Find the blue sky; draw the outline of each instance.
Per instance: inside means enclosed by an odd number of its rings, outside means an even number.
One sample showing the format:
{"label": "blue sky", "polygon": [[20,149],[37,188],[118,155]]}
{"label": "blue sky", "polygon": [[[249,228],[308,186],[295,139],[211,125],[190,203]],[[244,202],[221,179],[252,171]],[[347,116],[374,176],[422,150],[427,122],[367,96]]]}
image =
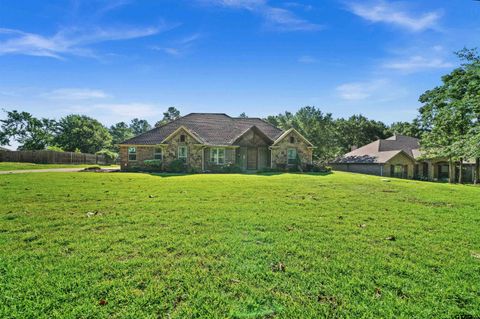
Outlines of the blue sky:
{"label": "blue sky", "polygon": [[97,118],[107,125],[137,117],[156,122],[168,106],[176,106],[184,114],[191,112],[224,112],[235,116],[245,111],[249,116],[264,116],[297,109],[306,105],[314,105],[338,118],[360,113],[388,123],[400,120],[410,120],[416,116],[419,94],[439,83],[440,76],[459,64],[452,52],[462,48],[479,46],[480,22],[480,2],[471,0],[373,1],[324,0],[320,1],[228,0],[79,1],[0,0],[0,108],[27,110],[37,116],[57,118],[70,113],[81,113]]}

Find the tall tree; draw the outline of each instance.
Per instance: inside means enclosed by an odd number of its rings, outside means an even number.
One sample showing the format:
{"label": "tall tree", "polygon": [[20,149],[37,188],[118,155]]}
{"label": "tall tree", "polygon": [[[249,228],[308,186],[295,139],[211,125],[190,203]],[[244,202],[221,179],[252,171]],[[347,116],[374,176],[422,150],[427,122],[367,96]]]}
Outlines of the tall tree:
{"label": "tall tree", "polygon": [[7,115],[6,119],[0,121],[0,145],[9,145],[12,140],[20,144],[19,150],[40,150],[44,149],[51,144],[53,139],[56,128],[56,121],[44,118],[39,119],[27,112],[19,112],[15,110],[13,111],[5,111]]}
{"label": "tall tree", "polygon": [[163,119],[159,121],[155,124],[155,127],[158,127],[165,124],[177,119],[180,117],[180,111],[174,107],[169,107],[166,112],[163,113]]}
{"label": "tall tree", "polygon": [[421,136],[424,131],[419,120],[415,119],[411,122],[396,122],[392,124],[389,128],[389,131],[393,134],[403,135],[412,137],[421,138]]}
{"label": "tall tree", "polygon": [[66,151],[72,151],[79,150],[85,153],[94,153],[110,146],[111,144],[112,138],[107,128],[102,125],[101,123],[94,119],[83,115],[69,115],[59,120],[59,132],[55,139],[55,144],[57,145]]}
{"label": "tall tree", "polygon": [[129,127],[127,123],[123,122],[120,122],[113,125],[109,127],[109,132],[112,137],[112,149],[116,152],[120,151],[119,150],[118,144],[130,138],[134,137],[134,135],[133,130]]}
{"label": "tall tree", "polygon": [[371,120],[362,115],[354,115],[347,119],[338,119],[336,122],[337,132],[339,139],[339,145],[343,152],[348,152],[354,147],[359,147],[372,142],[378,139],[385,138],[389,135],[388,128],[383,122]]}
{"label": "tall tree", "polygon": [[[426,158],[447,158],[450,164],[450,182],[455,182],[455,162],[460,161],[460,172],[463,171],[463,161],[473,155],[472,150],[475,146],[475,136],[480,120],[480,59],[475,50],[464,49],[456,54],[464,63],[450,73],[442,77],[442,84],[422,94],[419,100],[423,105],[420,109],[420,120],[427,131],[423,136],[421,144]],[[460,183],[464,174],[460,173],[458,177]]]}
{"label": "tall tree", "polygon": [[269,116],[266,120],[270,123],[285,130],[292,128],[294,128],[316,146],[314,153],[315,157],[321,161],[325,162],[333,158],[338,155],[340,150],[337,145],[337,141],[334,121],[330,113],[325,114],[315,107],[307,106],[299,109],[295,114],[288,112],[274,116]]}
{"label": "tall tree", "polygon": [[148,121],[143,119],[134,118],[131,122],[130,124],[130,128],[135,136],[138,135],[139,135],[148,131],[152,128]]}

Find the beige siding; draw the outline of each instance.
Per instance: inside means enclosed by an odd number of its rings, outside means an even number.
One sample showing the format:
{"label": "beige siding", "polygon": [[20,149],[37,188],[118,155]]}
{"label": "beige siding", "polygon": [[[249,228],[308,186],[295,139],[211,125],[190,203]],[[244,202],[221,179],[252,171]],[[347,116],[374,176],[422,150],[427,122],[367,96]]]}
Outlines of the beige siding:
{"label": "beige siding", "polygon": [[391,166],[394,165],[401,165],[407,167],[407,178],[414,178],[414,172],[415,164],[416,162],[406,155],[404,153],[400,153],[390,160],[384,165],[384,176],[391,176]]}

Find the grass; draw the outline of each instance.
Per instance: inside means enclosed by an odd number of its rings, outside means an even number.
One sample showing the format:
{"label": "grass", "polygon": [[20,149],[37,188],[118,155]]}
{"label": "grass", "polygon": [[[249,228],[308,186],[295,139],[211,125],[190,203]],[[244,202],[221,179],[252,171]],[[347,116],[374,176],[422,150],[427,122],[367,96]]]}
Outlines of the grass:
{"label": "grass", "polygon": [[480,188],[399,180],[384,181],[378,177],[339,173],[324,176],[287,174],[271,176],[247,175],[204,175],[170,176],[124,173],[38,173],[0,176],[0,317],[23,318],[318,318],[326,317],[363,318],[480,318]]}
{"label": "grass", "polygon": [[44,169],[67,168],[83,168],[95,166],[108,167],[116,167],[115,165],[111,166],[112,165],[105,165],[107,166],[102,165],[92,164],[38,164],[34,163],[12,162],[0,162],[0,171],[23,170]]}

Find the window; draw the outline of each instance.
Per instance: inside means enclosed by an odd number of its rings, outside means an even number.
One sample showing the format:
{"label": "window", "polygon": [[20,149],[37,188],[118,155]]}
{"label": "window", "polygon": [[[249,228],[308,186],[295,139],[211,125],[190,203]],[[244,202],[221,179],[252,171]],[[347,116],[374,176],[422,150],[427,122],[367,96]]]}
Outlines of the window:
{"label": "window", "polygon": [[291,144],[295,143],[295,139],[294,136],[290,136],[290,143],[293,143]]}
{"label": "window", "polygon": [[154,159],[157,160],[161,160],[163,159],[162,152],[162,148],[156,147],[154,150]]}
{"label": "window", "polygon": [[296,164],[297,162],[297,150],[293,148],[287,150],[287,156],[288,164]]}
{"label": "window", "polygon": [[135,161],[137,160],[137,156],[136,149],[135,147],[129,147],[128,150],[128,160],[131,161]]}
{"label": "window", "polygon": [[185,142],[186,141],[186,137],[183,133],[181,136],[180,134],[180,142]]}
{"label": "window", "polygon": [[181,159],[185,161],[187,160],[187,146],[179,146],[178,149],[178,159]]}
{"label": "window", "polygon": [[393,176],[391,177],[403,178],[404,176],[404,171],[405,173],[404,166],[402,165],[392,165],[392,170]]}
{"label": "window", "polygon": [[218,165],[219,164],[224,164],[225,162],[225,149],[223,148],[212,148],[210,154],[210,161]]}

